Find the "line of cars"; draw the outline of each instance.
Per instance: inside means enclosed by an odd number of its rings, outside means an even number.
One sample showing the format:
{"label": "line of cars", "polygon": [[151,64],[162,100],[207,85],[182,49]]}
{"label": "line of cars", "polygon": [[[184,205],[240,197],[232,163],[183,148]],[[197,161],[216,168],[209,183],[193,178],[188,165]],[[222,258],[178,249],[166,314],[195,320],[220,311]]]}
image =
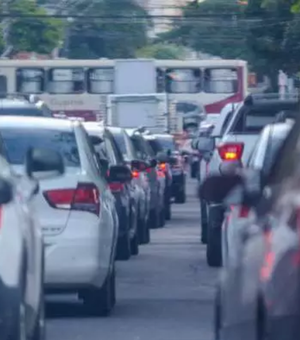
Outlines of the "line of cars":
{"label": "line of cars", "polygon": [[150,243],[150,229],[163,227],[166,220],[171,219],[171,207],[173,196],[178,203],[185,203],[185,173],[180,154],[176,153],[176,148],[173,138],[168,135],[150,135],[143,128],[126,130],[120,128],[103,126],[102,122],[82,123],[76,119],[61,119],[45,117],[42,111],[37,114],[35,104],[17,98],[1,101],[12,106],[12,112],[5,116],[5,104],[0,112],[0,319],[0,332],[2,340],[44,340],[45,334],[44,293],[76,293],[88,315],[105,316],[110,314],[116,302],[116,260],[127,260],[133,255],[138,255],[140,245]]}
{"label": "line of cars", "polygon": [[201,173],[199,195],[207,214],[207,261],[209,265],[222,268],[215,299],[214,340],[237,340],[242,338],[248,340],[295,340],[300,338],[300,221],[299,152],[300,128],[299,99],[292,95],[282,98],[275,94],[249,96],[233,110],[229,112],[231,116],[222,136],[212,134],[195,140],[194,145],[202,153],[206,155],[205,160],[208,164],[208,173]]}

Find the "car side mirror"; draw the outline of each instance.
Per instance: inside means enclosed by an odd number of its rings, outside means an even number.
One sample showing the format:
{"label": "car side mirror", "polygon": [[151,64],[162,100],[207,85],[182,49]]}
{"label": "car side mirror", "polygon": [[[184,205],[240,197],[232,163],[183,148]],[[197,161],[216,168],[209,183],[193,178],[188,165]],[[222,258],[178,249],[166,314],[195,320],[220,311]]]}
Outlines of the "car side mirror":
{"label": "car side mirror", "polygon": [[151,168],[155,168],[157,165],[157,160],[156,159],[152,159],[150,162],[150,166]]}
{"label": "car side mirror", "polygon": [[131,163],[132,170],[133,169],[139,171],[146,171],[147,168],[149,168],[149,166],[146,162],[139,160],[133,160]]}
{"label": "car side mirror", "polygon": [[157,156],[156,157],[157,161],[160,163],[167,163],[169,159],[170,155],[169,157],[166,153],[162,152],[158,152]]}
{"label": "car side mirror", "polygon": [[95,146],[99,145],[103,143],[103,139],[102,138],[98,136],[90,135],[89,137],[92,144]]}
{"label": "car side mirror", "polygon": [[131,180],[132,179],[132,175],[131,171],[129,167],[125,165],[113,165],[115,166],[111,166],[109,170],[109,174],[108,178],[110,182],[116,182],[125,183]]}
{"label": "car side mirror", "polygon": [[13,197],[13,189],[12,185],[7,179],[1,178],[0,179],[0,205],[5,204],[7,204],[12,201]]}
{"label": "car side mirror", "polygon": [[30,148],[26,155],[26,173],[28,177],[37,180],[53,178],[64,174],[65,169],[64,164],[62,157],[60,153],[54,150],[41,148]]}
{"label": "car side mirror", "polygon": [[205,136],[201,136],[200,138],[199,136],[197,143],[197,147],[196,149],[201,153],[206,153],[211,152],[214,150],[215,146],[215,139],[212,137]]}
{"label": "car side mirror", "polygon": [[170,157],[168,161],[169,164],[172,165],[176,165],[177,163],[177,158],[175,157]]}
{"label": "car side mirror", "polygon": [[228,173],[230,174],[216,175],[212,175],[207,177],[200,187],[199,192],[199,197],[210,203],[222,203],[229,193],[238,186],[244,184],[244,180],[242,176],[238,174],[234,174]]}

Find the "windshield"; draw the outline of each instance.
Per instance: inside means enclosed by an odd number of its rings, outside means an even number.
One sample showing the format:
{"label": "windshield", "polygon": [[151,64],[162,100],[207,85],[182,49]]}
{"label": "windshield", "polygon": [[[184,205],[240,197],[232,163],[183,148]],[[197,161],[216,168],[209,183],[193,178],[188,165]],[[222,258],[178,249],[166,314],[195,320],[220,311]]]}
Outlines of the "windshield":
{"label": "windshield", "polygon": [[24,163],[26,154],[29,148],[34,147],[38,147],[51,149],[60,152],[63,157],[66,167],[80,167],[80,161],[75,137],[74,133],[43,129],[35,129],[1,128],[1,134],[5,147],[9,162],[14,165],[23,165]]}
{"label": "windshield", "polygon": [[156,139],[158,144],[160,145],[161,151],[167,152],[169,149],[171,152],[176,151],[176,146],[173,138],[167,138],[157,137]]}
{"label": "windshield", "polygon": [[53,117],[43,113],[43,111],[37,108],[31,107],[33,108],[5,108],[1,108],[1,103],[0,105],[0,115],[11,116],[25,116],[32,117],[30,116],[37,117]]}

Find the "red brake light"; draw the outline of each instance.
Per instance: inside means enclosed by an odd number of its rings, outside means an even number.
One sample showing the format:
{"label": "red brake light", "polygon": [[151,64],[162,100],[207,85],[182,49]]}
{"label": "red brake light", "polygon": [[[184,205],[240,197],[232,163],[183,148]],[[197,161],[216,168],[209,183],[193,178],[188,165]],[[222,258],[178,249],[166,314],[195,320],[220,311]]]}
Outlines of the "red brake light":
{"label": "red brake light", "polygon": [[110,184],[109,182],[109,186],[110,190],[114,193],[117,192],[121,192],[124,188],[124,184],[122,183],[115,182],[111,182]]}
{"label": "red brake light", "polygon": [[243,152],[244,147],[244,143],[228,143],[220,145],[217,148],[221,159],[227,161],[232,161],[241,160]]}
{"label": "red brake light", "polygon": [[43,193],[46,200],[51,207],[58,209],[76,210],[92,212],[98,215],[100,211],[100,206],[99,193],[98,189],[94,184],[88,183],[79,183],[76,189],[59,189],[46,191]]}
{"label": "red brake light", "polygon": [[242,206],[239,209],[239,217],[242,218],[247,218],[249,215],[250,209],[248,207]]}
{"label": "red brake light", "polygon": [[166,163],[160,163],[159,165],[159,169],[162,171],[166,171]]}
{"label": "red brake light", "polygon": [[139,178],[139,172],[137,171],[132,171],[132,177],[135,178]]}

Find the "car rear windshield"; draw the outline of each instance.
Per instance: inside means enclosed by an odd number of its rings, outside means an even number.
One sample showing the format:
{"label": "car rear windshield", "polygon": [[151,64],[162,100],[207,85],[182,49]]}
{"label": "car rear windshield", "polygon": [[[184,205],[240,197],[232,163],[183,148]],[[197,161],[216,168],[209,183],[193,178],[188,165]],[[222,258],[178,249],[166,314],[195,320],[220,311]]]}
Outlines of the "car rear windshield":
{"label": "car rear windshield", "polygon": [[115,141],[119,149],[123,155],[124,156],[128,155],[127,154],[126,143],[124,135],[122,133],[118,133],[114,132],[113,135]]}
{"label": "car rear windshield", "polygon": [[[233,120],[229,127],[229,133],[239,134],[248,133],[254,133],[256,134],[261,132],[261,131],[266,125],[271,124],[277,121],[279,115],[282,111],[281,105],[274,106],[270,106],[266,106],[250,108],[245,106],[241,107],[237,115]],[[286,110],[285,108],[284,112],[293,112],[290,110]]]}
{"label": "car rear windshield", "polygon": [[46,115],[44,115],[42,110],[39,109],[34,107],[30,108],[25,107],[23,108],[0,108],[0,115],[5,116],[18,116],[37,117],[50,117],[52,116]]}
{"label": "car rear windshield", "polygon": [[152,151],[150,146],[148,146],[146,141],[140,136],[132,136],[131,139],[133,143],[136,153],[138,158],[144,160],[148,160],[152,155]]}
{"label": "car rear windshield", "polygon": [[28,129],[1,128],[1,134],[7,154],[8,160],[11,164],[18,165],[24,165],[25,157],[27,150],[31,147],[38,147],[50,149],[60,152],[64,160],[65,166],[70,167],[80,167],[80,160],[75,136],[73,132],[69,132],[46,129],[36,129],[32,128]]}

